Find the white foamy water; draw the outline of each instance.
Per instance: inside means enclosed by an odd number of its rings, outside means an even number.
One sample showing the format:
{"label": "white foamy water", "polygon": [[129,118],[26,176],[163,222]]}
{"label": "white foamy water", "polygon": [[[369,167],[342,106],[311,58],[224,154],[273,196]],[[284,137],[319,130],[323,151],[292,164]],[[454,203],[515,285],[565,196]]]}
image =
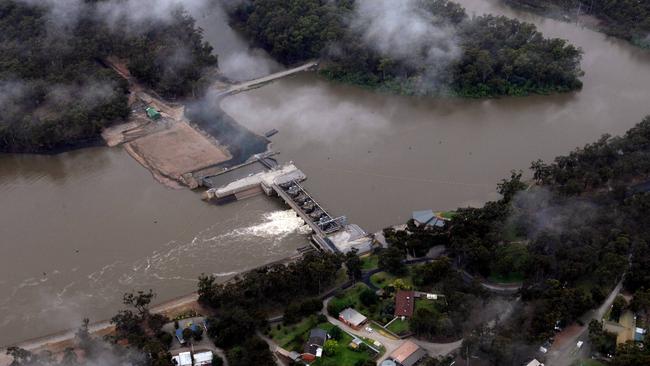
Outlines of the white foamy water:
{"label": "white foamy water", "polygon": [[248,227],[235,229],[230,232],[214,238],[216,240],[224,239],[228,238],[247,237],[251,236],[269,239],[281,240],[289,235],[294,233],[305,234],[310,234],[310,228],[306,225],[302,219],[297,216],[293,210],[287,210],[285,211],[277,211],[263,214],[263,223],[256,224]]}

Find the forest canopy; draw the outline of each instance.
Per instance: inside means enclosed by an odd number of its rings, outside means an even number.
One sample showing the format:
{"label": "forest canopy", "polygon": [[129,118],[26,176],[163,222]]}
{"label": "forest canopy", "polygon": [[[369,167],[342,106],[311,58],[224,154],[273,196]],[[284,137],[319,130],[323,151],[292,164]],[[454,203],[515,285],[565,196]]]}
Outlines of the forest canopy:
{"label": "forest canopy", "polygon": [[507,0],[506,2],[540,12],[560,13],[571,17],[583,14],[593,15],[600,21],[598,28],[609,35],[625,39],[641,47],[650,48],[650,2],[634,0],[550,0]]}
{"label": "forest canopy", "polygon": [[269,0],[254,0],[233,6],[230,11],[232,21],[256,43],[282,62],[289,64],[313,58],[321,58],[323,74],[333,79],[370,88],[410,95],[437,94],[484,97],[572,91],[582,88],[580,63],[582,51],[564,40],[544,38],[534,25],[500,16],[488,15],[470,18],[462,7],[447,0],[417,0],[400,2],[356,0],[305,0],[291,1]]}
{"label": "forest canopy", "polygon": [[51,3],[41,4],[10,0],[0,3],[0,151],[19,152],[45,152],[94,142],[103,128],[128,116],[127,95],[127,83],[102,63],[107,57],[113,55],[126,60],[130,72],[142,82],[167,97],[179,97],[189,94],[199,87],[204,70],[208,67],[215,66],[217,61],[210,46],[203,42],[200,31],[195,27],[194,20],[181,9],[174,11],[164,23],[151,18],[134,25],[125,24],[125,19],[112,24],[102,18],[101,4],[109,5],[109,1],[86,1],[76,18],[69,16],[63,20],[55,17]]}

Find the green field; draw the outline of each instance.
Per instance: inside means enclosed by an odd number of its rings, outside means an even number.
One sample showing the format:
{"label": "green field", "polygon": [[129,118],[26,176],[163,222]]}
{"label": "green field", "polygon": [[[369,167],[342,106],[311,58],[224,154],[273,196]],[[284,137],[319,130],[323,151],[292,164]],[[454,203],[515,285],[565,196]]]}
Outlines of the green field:
{"label": "green field", "polygon": [[488,280],[489,281],[494,283],[509,284],[519,283],[523,282],[524,278],[523,274],[521,273],[512,273],[506,276],[498,275],[491,275],[487,278]]}
{"label": "green field", "polygon": [[361,258],[362,264],[362,270],[370,270],[378,268],[378,259],[379,259],[377,255],[368,255],[370,256],[365,256]]}
{"label": "green field", "polygon": [[456,214],[456,212],[454,211],[443,211],[435,213],[437,214],[441,217],[447,219],[452,219]]}
{"label": "green field", "polygon": [[406,285],[413,288],[413,282],[410,273],[404,276],[398,277],[386,272],[380,272],[371,276],[370,280],[372,284],[380,288],[384,288],[390,284],[397,279],[403,280]]}
{"label": "green field", "polygon": [[317,325],[317,316],[314,315],[304,319],[299,323],[286,326],[285,325],[277,326],[272,326],[269,335],[272,340],[280,346],[288,350],[296,350],[296,347],[301,350],[303,341],[300,336],[312,329]]}
{"label": "green field", "polygon": [[409,320],[407,319],[404,320],[398,319],[390,323],[387,329],[397,335],[401,335],[407,333],[410,329]]}

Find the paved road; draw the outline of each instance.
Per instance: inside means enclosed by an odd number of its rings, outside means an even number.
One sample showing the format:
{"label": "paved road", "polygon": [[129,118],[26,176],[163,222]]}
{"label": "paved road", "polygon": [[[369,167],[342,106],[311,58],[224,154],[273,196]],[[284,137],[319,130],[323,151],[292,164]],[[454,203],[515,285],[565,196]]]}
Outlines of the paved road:
{"label": "paved road", "polygon": [[[360,330],[353,329],[337,319],[329,315],[326,309],[331,297],[324,300],[324,306],[322,313],[327,317],[328,321],[345,331],[359,337],[364,337],[380,343],[385,347],[386,351],[382,357],[378,359],[378,363],[386,359],[397,348],[404,343],[404,340],[397,339],[385,336],[375,331],[371,332],[366,331],[365,327]],[[417,344],[428,352],[430,356],[444,356],[459,348],[462,343],[462,339],[458,341],[450,343],[434,343],[413,339],[409,339]]]}
{"label": "paved road", "polygon": [[[576,335],[570,338],[562,348],[555,350],[552,349],[549,353],[546,364],[549,366],[569,366],[577,359],[589,356],[588,338],[588,325],[590,321],[594,319],[600,321],[612,304],[617,295],[621,292],[623,280],[622,279],[612,291],[607,298],[599,308],[595,310],[583,320],[584,324]],[[583,341],[584,343],[583,347],[579,350],[576,346],[578,341]]]}

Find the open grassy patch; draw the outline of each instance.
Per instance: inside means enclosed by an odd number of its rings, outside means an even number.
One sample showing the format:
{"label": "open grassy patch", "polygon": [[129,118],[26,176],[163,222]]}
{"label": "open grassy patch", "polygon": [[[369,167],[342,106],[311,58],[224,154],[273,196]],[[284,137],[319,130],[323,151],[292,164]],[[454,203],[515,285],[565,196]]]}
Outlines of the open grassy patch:
{"label": "open grassy patch", "polygon": [[488,277],[488,281],[495,283],[509,284],[514,283],[519,283],[523,282],[525,276],[521,273],[510,273],[506,275],[501,275],[493,274],[489,276]]}
{"label": "open grassy patch", "polygon": [[312,315],[298,323],[290,325],[279,324],[271,327],[269,334],[271,339],[283,348],[290,350],[296,350],[297,346],[300,350],[304,341],[303,334],[307,333],[317,325],[317,315]]}
{"label": "open grassy patch", "polygon": [[410,328],[410,324],[408,319],[400,320],[402,319],[397,319],[393,321],[392,321],[387,328],[390,331],[398,335],[401,335],[406,333],[409,332]]}
{"label": "open grassy patch", "polygon": [[[337,352],[333,355],[325,355],[321,358],[316,360],[312,365],[323,366],[338,366],[355,365],[357,362],[375,359],[378,355],[373,351],[364,347],[362,349],[352,350],[349,346],[353,338],[345,332],[343,332],[341,339],[337,341],[338,345]],[[327,322],[322,324],[318,324],[318,327],[329,332],[329,330],[335,326]],[[364,341],[372,343],[371,341],[364,339]]]}
{"label": "open grassy patch", "polygon": [[362,264],[362,270],[370,270],[378,268],[378,261],[379,257],[376,255],[368,255],[361,258]]}
{"label": "open grassy patch", "polygon": [[456,211],[442,211],[435,213],[439,216],[446,219],[451,219],[456,215]]}
{"label": "open grassy patch", "polygon": [[413,288],[413,281],[411,275],[411,271],[409,270],[408,274],[404,276],[397,277],[387,272],[380,272],[373,275],[370,278],[372,284],[380,288],[384,288],[392,284],[395,280],[399,279],[403,281],[406,286]]}
{"label": "open grassy patch", "polygon": [[374,296],[374,292],[361,282],[338,294],[329,301],[328,310],[331,316],[338,317],[339,312],[348,307],[353,308],[368,318],[383,324],[392,317],[393,311],[389,306],[393,303],[393,299],[381,299],[375,296],[375,301],[370,303],[364,303],[361,298],[363,292],[370,292]]}

